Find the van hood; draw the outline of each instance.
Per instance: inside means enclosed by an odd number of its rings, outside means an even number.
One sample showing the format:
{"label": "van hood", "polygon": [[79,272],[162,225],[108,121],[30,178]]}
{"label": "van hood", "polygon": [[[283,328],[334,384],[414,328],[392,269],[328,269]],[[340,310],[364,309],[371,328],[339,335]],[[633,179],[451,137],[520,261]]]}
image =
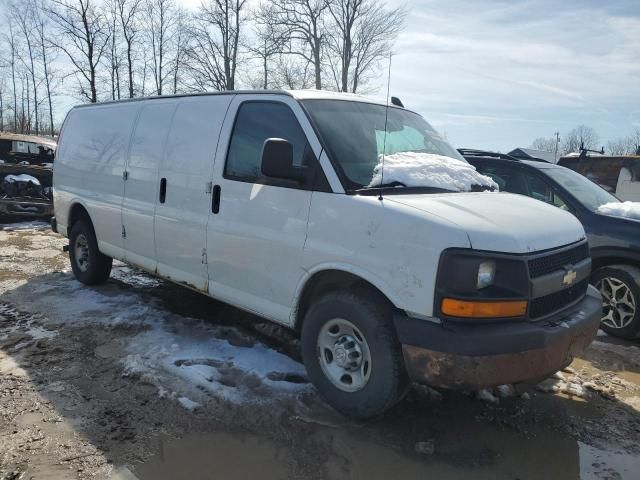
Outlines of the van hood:
{"label": "van hood", "polygon": [[586,237],[582,224],[571,214],[558,208],[524,196],[505,193],[477,192],[434,195],[387,195],[384,200],[399,203],[442,218],[457,225],[466,231],[473,249],[511,253],[526,253],[554,248],[577,242]]}

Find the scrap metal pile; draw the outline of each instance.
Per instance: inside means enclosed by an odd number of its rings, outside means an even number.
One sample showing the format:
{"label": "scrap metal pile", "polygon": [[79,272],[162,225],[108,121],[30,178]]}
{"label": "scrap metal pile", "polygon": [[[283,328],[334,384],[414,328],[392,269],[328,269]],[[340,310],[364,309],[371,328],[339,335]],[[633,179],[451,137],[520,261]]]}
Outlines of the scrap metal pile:
{"label": "scrap metal pile", "polygon": [[44,200],[52,200],[52,188],[42,186],[40,181],[34,176],[26,174],[9,174],[4,177],[0,183],[0,198],[30,198]]}
{"label": "scrap metal pile", "polygon": [[51,215],[53,211],[52,184],[52,168],[56,145],[54,141],[45,138],[0,132],[0,215],[11,217],[46,217]]}

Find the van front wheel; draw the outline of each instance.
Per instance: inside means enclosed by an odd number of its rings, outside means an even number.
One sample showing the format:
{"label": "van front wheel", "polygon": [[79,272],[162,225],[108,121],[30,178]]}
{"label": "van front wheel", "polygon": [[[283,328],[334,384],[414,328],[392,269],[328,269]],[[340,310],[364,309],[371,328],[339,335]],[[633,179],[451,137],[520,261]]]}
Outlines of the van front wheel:
{"label": "van front wheel", "polygon": [[109,278],[112,266],[112,259],[106,256],[99,251],[94,230],[91,224],[85,220],[81,219],[74,223],[71,229],[70,236],[69,254],[71,266],[76,279],[87,285],[95,285],[103,283]]}
{"label": "van front wheel", "polygon": [[362,419],[371,418],[384,412],[393,406],[403,397],[409,383],[404,369],[401,348],[396,336],[389,306],[376,299],[374,295],[349,292],[332,292],[324,296],[310,307],[304,319],[302,330],[302,354],[309,377],[327,403],[346,416]]}

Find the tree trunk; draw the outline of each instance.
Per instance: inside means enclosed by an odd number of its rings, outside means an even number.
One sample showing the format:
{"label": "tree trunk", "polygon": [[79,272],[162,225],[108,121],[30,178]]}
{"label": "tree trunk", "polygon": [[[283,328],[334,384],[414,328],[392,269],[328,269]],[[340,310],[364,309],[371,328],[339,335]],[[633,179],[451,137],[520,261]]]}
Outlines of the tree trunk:
{"label": "tree trunk", "polygon": [[30,61],[31,70],[30,70],[33,89],[34,103],[35,125],[34,131],[35,131],[36,136],[39,132],[39,117],[37,89],[36,81],[36,77],[32,50],[31,41],[28,41],[28,46]]}
{"label": "tree trunk", "polygon": [[266,90],[268,89],[268,50],[267,52],[268,46],[267,41],[266,39],[264,43],[263,62],[263,68],[264,78],[263,89]]}
{"label": "tree trunk", "polygon": [[322,87],[321,70],[322,70],[320,54],[320,48],[318,45],[314,50],[313,54],[314,56],[315,83],[315,88],[321,91]]}
{"label": "tree trunk", "polygon": [[133,73],[133,69],[131,53],[132,50],[131,41],[127,39],[127,53],[128,69],[129,91],[129,98],[134,98],[134,94]]}
{"label": "tree trunk", "polygon": [[29,78],[25,74],[26,94],[26,98],[27,112],[24,131],[28,134],[32,133],[31,132],[31,103],[29,87]]}
{"label": "tree trunk", "polygon": [[53,137],[55,133],[53,117],[54,117],[53,112],[51,93],[49,73],[46,51],[46,48],[44,44],[44,39],[43,28],[41,25],[41,39],[42,55],[43,63],[45,78],[45,84],[47,95],[48,104],[49,110],[50,132],[51,136]]}
{"label": "tree trunk", "polygon": [[17,113],[18,112],[17,97],[16,81],[15,74],[15,49],[13,43],[13,39],[11,44],[12,52],[11,54],[12,58],[11,62],[12,82],[13,87],[14,107],[14,123],[13,127],[16,132],[18,128]]}
{"label": "tree trunk", "polygon": [[342,58],[341,86],[341,92],[349,92],[348,78],[349,80],[349,72],[351,60],[351,52],[352,44],[348,35],[344,42],[344,46]]}

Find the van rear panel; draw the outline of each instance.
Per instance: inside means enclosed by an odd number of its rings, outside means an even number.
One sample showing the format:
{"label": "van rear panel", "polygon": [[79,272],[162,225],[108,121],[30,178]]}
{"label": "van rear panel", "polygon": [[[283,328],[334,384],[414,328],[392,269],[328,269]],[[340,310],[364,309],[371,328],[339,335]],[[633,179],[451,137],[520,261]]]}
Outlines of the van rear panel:
{"label": "van rear panel", "polygon": [[130,138],[136,116],[141,104],[134,102],[77,108],[71,111],[66,120],[54,167],[54,202],[56,210],[56,216],[60,225],[68,225],[68,215],[71,204],[79,200],[89,212],[100,210],[100,214],[93,221],[100,248],[107,255],[122,258],[123,252],[123,244],[121,218],[121,205],[123,193],[123,176]]}

